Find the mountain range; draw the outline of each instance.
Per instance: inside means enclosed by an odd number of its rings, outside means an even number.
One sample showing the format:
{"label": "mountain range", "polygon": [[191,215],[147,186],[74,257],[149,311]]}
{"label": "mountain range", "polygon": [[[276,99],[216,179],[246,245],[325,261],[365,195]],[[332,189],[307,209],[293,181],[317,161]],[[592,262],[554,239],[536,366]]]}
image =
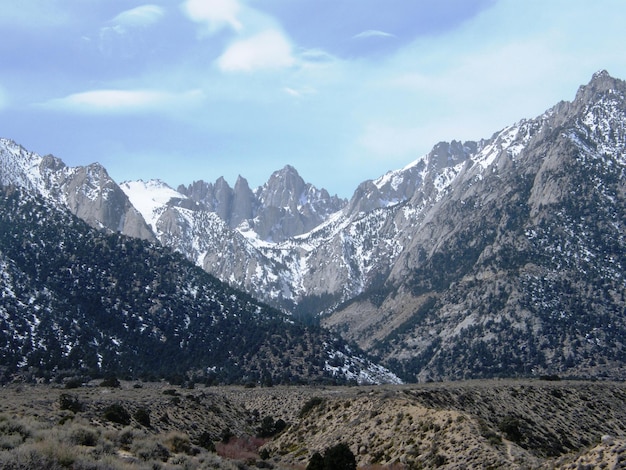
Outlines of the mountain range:
{"label": "mountain range", "polygon": [[70,169],[53,156],[39,157],[9,140],[0,140],[0,183],[38,197],[57,208],[68,210],[94,228],[170,249],[222,281],[278,309],[300,324],[317,327],[318,323],[354,343],[408,381],[544,374],[585,377],[626,378],[625,266],[626,83],[601,70],[577,92],[573,102],[561,102],[538,117],[517,122],[481,141],[439,143],[426,155],[401,169],[360,184],[348,201],[306,183],[290,165],[274,173],[265,185],[253,190],[241,176],[232,189],[222,177],[212,184],[201,180],[174,189],[159,181],[114,182],[99,164]]}

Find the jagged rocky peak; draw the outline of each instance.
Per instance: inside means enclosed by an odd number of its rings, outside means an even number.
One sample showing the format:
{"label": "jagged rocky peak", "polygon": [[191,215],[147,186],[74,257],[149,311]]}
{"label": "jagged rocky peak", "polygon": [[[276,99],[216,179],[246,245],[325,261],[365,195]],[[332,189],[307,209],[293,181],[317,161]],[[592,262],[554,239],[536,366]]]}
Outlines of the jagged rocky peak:
{"label": "jagged rocky peak", "polygon": [[23,147],[8,139],[0,139],[0,184],[17,186],[44,197],[58,206],[63,206],[95,228],[119,232],[134,237],[153,240],[154,236],[143,218],[130,202],[122,190],[109,175],[105,168],[97,162],[86,166],[69,167],[60,159],[51,155],[43,157],[33,152],[26,151]]}
{"label": "jagged rocky peak", "polygon": [[270,177],[267,183],[257,189],[257,195],[260,200],[265,206],[274,207],[288,207],[292,209],[296,209],[306,188],[306,184],[293,166],[287,165],[282,169],[274,172]]}
{"label": "jagged rocky peak", "polygon": [[212,194],[213,185],[202,180],[197,180],[187,186],[181,184],[178,186],[177,191],[182,194],[197,202],[205,202],[210,199],[209,195]]}
{"label": "jagged rocky peak", "polygon": [[327,190],[317,188],[310,183],[306,183],[294,167],[287,165],[282,169],[274,172],[270,177],[267,183],[257,189],[256,194],[263,206],[268,207],[287,208],[291,211],[296,210],[305,211],[312,208],[327,214],[337,211],[347,202],[336,196],[330,196]]}
{"label": "jagged rocky peak", "polygon": [[[573,103],[563,102],[535,119],[525,120],[508,127],[476,145],[438,144],[425,158],[427,168],[442,169],[438,183],[448,177],[447,190],[439,191],[434,205],[422,204],[416,195],[388,226],[397,232],[377,230],[378,245],[402,243],[397,257],[390,257],[393,267],[385,281],[386,298],[381,300],[380,284],[367,285],[357,298],[324,317],[324,322],[381,356],[405,364],[406,370],[420,379],[489,375],[501,368],[507,375],[549,370],[567,374],[624,377],[621,346],[614,324],[623,328],[624,297],[612,292],[624,292],[624,227],[626,148],[626,83],[603,72],[595,74],[589,84],[580,88]],[[362,185],[361,189],[374,191],[392,185],[390,176],[381,184]],[[425,181],[433,175],[422,166]],[[474,152],[467,164],[462,161]],[[374,345],[373,335],[381,346]]]}
{"label": "jagged rocky peak", "polygon": [[196,181],[187,186],[179,185],[177,191],[196,202],[201,204],[201,207],[206,207],[209,211],[214,212],[220,216],[226,222],[230,221],[234,195],[233,190],[228,183],[223,177],[219,177],[215,183],[209,183],[202,180]]}
{"label": "jagged rocky peak", "polygon": [[188,186],[181,185],[177,188],[180,193],[202,204],[208,211],[216,213],[231,228],[236,229],[244,224],[247,229],[252,229],[261,239],[278,242],[311,230],[327,219],[329,215],[336,212],[345,206],[346,201],[336,196],[332,196],[324,189],[319,190],[302,179],[294,167],[287,165],[282,169],[273,173],[265,184],[252,191],[245,177],[239,176],[233,189],[222,176],[213,184],[202,181],[197,181]]}
{"label": "jagged rocky peak", "polygon": [[626,100],[626,82],[622,80],[612,77],[605,69],[594,74],[588,84],[580,86],[576,94],[575,99],[571,102],[564,101],[559,103],[550,110],[553,117],[552,125],[556,127],[564,125],[569,119],[579,117],[589,107],[599,108],[598,105],[602,103],[606,105],[608,100],[621,107]]}
{"label": "jagged rocky peak", "polygon": [[477,142],[469,141],[463,143],[459,141],[453,140],[450,142],[441,142],[436,145],[430,153],[428,157],[428,171],[437,171],[457,165],[457,164],[467,160],[470,156],[476,153],[478,146]]}
{"label": "jagged rocky peak", "polygon": [[626,83],[622,80],[613,77],[605,70],[601,70],[594,74],[589,84],[581,86],[578,91],[575,100],[576,101],[588,102],[596,100],[599,94],[602,94],[608,91],[622,91],[626,90]]}
{"label": "jagged rocky peak", "polygon": [[59,171],[67,167],[61,159],[49,154],[42,158],[40,167],[49,171]]}
{"label": "jagged rocky peak", "polygon": [[332,214],[345,207],[346,201],[335,196],[331,196],[325,189],[320,190],[311,184],[305,182],[293,166],[287,165],[282,169],[273,173],[265,184],[257,189],[255,193],[259,206],[253,222],[253,228],[261,239],[277,242],[308,232],[327,219]]}
{"label": "jagged rocky peak", "polygon": [[229,220],[228,220],[230,227],[237,227],[243,222],[253,218],[257,204],[252,191],[250,188],[247,180],[239,175],[234,186],[232,202],[232,208]]}
{"label": "jagged rocky peak", "polygon": [[452,142],[441,142],[436,145],[431,152],[399,170],[390,171],[376,180],[369,180],[360,184],[355,191],[349,203],[347,213],[351,215],[370,212],[379,208],[388,207],[410,200],[417,195],[421,195],[427,185],[431,186],[436,177],[445,170],[466,161],[476,154],[480,144],[472,141],[462,142],[452,140]]}
{"label": "jagged rocky peak", "polygon": [[382,202],[381,192],[378,186],[371,179],[359,184],[350,201],[348,210],[347,211],[348,215],[370,212],[381,207],[381,200]]}
{"label": "jagged rocky peak", "polygon": [[228,222],[230,218],[232,207],[233,193],[232,189],[223,177],[219,177],[214,186],[214,191],[212,203],[213,209],[222,219]]}

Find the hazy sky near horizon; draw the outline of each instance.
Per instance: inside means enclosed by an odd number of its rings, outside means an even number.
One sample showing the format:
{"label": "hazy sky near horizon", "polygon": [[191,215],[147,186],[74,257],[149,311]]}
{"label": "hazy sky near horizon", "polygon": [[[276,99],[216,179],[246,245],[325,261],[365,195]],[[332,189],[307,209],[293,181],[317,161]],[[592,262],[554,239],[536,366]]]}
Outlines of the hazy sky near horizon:
{"label": "hazy sky near horizon", "polygon": [[149,3],[131,0],[0,0],[0,135],[41,154],[52,153],[72,166],[101,162],[116,181],[159,178],[174,187],[201,179],[212,181],[223,175],[232,186],[239,174],[246,178],[253,188],[265,182],[272,172],[290,163],[306,181],[348,198],[359,183],[411,163],[443,140],[479,140],[519,120],[536,116],[561,100],[572,100],[579,86],[588,82],[593,73],[604,68],[615,77],[626,79],[626,0],[329,0],[156,0]]}

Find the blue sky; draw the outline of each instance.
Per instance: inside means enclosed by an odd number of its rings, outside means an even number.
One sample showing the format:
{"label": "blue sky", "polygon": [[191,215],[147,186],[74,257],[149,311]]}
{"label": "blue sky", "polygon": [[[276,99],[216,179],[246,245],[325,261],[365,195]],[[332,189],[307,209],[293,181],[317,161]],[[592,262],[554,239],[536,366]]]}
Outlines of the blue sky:
{"label": "blue sky", "polygon": [[158,178],[174,187],[201,179],[212,181],[223,175],[232,186],[240,174],[254,187],[264,183],[273,171],[292,164],[308,182],[348,198],[360,182],[402,167],[429,151],[439,140],[479,140],[523,118],[532,118],[561,100],[572,100],[579,85],[587,83],[594,72],[603,69],[626,80],[626,0],[323,0],[175,0],[147,2],[127,0],[0,0],[0,134],[42,154],[52,153],[74,167],[100,161],[117,181]]}

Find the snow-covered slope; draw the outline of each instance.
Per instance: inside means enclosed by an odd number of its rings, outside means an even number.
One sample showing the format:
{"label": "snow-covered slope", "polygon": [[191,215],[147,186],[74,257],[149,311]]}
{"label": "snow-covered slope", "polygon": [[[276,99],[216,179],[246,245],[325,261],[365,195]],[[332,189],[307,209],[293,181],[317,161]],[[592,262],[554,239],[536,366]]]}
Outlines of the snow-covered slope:
{"label": "snow-covered slope", "polygon": [[150,180],[146,182],[140,180],[138,181],[128,181],[120,184],[121,189],[125,192],[133,206],[140,212],[152,230],[156,232],[157,222],[166,209],[169,202],[173,199],[183,200],[187,197],[174,190],[160,180]]}

